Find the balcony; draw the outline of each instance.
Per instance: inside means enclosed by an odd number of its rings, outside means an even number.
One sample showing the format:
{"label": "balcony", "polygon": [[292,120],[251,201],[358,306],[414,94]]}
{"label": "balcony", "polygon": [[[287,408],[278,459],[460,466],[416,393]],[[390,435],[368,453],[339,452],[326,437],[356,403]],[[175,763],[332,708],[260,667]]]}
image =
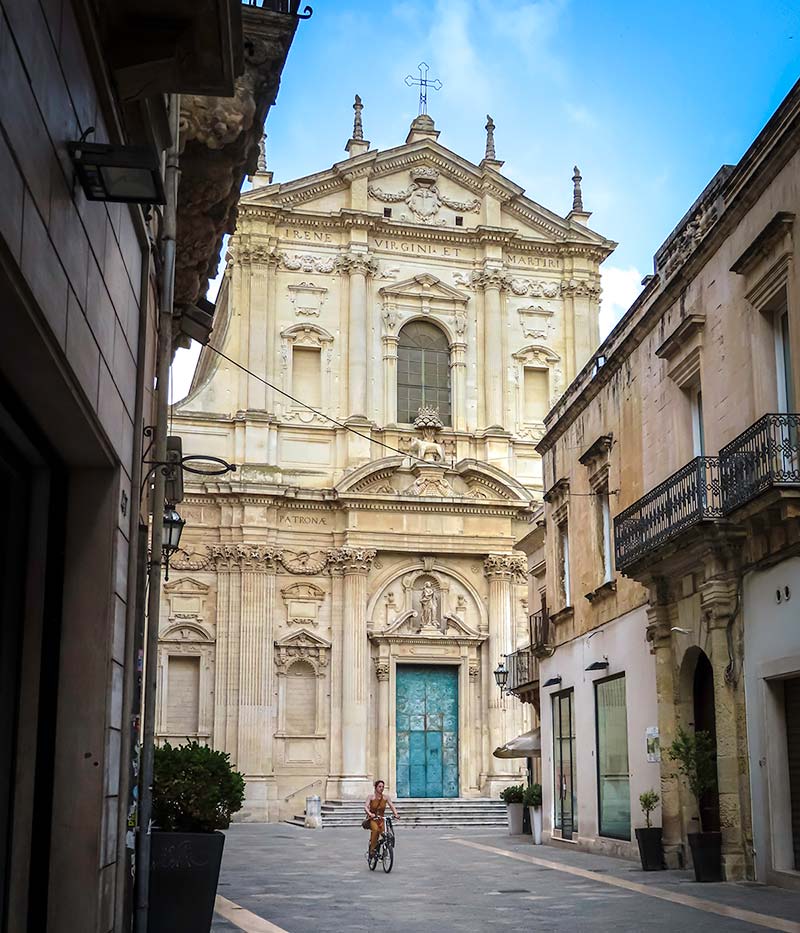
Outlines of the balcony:
{"label": "balcony", "polygon": [[614,518],[614,530],[616,565],[619,570],[625,570],[643,557],[669,542],[692,527],[719,520],[723,516],[722,501],[722,489],[719,458],[714,457],[697,457]]}
{"label": "balcony", "polygon": [[733,441],[722,449],[719,456],[722,480],[722,507],[726,516],[770,489],[800,488],[800,414],[766,414]]}
{"label": "balcony", "polygon": [[508,692],[516,693],[534,684],[539,678],[539,664],[531,646],[527,646],[511,653],[505,658],[509,673],[507,687]]}
{"label": "balcony", "polygon": [[529,621],[531,629],[531,644],[533,651],[537,654],[549,648],[550,624],[549,616],[545,610],[540,610],[529,617]]}

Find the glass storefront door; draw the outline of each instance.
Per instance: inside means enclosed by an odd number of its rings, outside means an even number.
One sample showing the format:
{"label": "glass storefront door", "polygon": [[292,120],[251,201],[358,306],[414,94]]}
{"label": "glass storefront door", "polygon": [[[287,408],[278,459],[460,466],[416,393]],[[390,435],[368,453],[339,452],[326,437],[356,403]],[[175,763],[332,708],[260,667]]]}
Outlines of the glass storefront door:
{"label": "glass storefront door", "polygon": [[554,828],[561,831],[561,837],[569,840],[578,828],[577,807],[575,749],[574,689],[569,689],[553,695],[554,779]]}

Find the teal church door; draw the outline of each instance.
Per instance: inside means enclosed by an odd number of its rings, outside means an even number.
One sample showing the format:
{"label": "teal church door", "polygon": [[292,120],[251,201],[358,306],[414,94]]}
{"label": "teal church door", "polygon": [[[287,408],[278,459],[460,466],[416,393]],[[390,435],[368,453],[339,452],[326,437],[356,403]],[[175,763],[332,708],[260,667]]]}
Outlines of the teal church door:
{"label": "teal church door", "polygon": [[458,669],[454,667],[407,665],[397,665],[396,698],[396,726],[397,796],[402,797],[457,797],[459,788],[458,775]]}

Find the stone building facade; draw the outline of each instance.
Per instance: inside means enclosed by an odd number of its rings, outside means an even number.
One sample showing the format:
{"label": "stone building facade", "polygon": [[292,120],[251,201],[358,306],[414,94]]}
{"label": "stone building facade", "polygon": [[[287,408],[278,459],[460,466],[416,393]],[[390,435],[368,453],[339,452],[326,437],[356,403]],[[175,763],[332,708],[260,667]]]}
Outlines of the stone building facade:
{"label": "stone building facade", "polygon": [[800,352],[797,215],[800,168],[800,85],[795,86],[740,161],[719,171],[655,255],[654,274],[645,278],[643,291],[547,417],[547,433],[538,446],[545,463],[545,537],[527,536],[532,565],[545,580],[547,636],[539,645],[544,754],[555,760],[559,748],[557,704],[566,695],[578,708],[577,729],[562,737],[575,752],[568,769],[553,760],[542,768],[553,835],[566,775],[576,786],[579,817],[574,837],[592,847],[613,847],[619,833],[603,831],[602,744],[599,685],[625,674],[628,694],[619,693],[607,720],[616,731],[616,763],[608,774],[610,790],[629,771],[627,837],[642,821],[636,796],[650,783],[659,788],[656,737],[664,750],[680,729],[708,731],[715,745],[717,788],[696,802],[664,754],[660,764],[661,819],[667,862],[674,867],[691,861],[687,837],[701,828],[721,832],[723,876],[799,886],[800,873],[800,733],[796,726],[800,689],[800,645],[794,599],[798,584],[798,356]]}
{"label": "stone building facade", "polygon": [[533,446],[543,433],[545,413],[585,362],[597,339],[599,265],[615,245],[588,229],[576,171],[574,209],[564,218],[542,207],[501,174],[489,121],[485,158],[477,165],[444,148],[430,116],[414,119],[405,145],[376,152],[363,137],[359,97],[346,159],[323,172],[275,185],[263,161],[252,191],[244,196],[217,307],[213,344],[203,351],[190,393],[173,411],[186,453],[214,454],[239,465],[233,479],[196,478],[186,488],[184,545],[166,589],[161,642],[159,735],[174,741],[192,735],[228,751],[247,779],[246,819],[274,819],[293,811],[304,794],[316,792],[330,799],[360,797],[379,776],[401,797],[492,796],[520,773],[517,765],[492,758],[492,750],[527,727],[528,715],[496,689],[492,669],[527,636],[528,614],[524,562],[513,546],[542,489],[541,461]]}

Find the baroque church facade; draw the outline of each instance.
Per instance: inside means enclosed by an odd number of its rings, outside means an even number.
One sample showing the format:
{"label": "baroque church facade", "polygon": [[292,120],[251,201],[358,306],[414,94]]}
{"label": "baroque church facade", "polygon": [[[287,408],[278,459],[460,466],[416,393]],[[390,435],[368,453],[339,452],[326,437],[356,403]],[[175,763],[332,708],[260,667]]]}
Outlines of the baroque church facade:
{"label": "baroque church facade", "polygon": [[492,750],[531,727],[531,709],[501,695],[492,673],[502,657],[529,640],[525,558],[514,550],[546,485],[535,445],[544,433],[544,416],[598,345],[599,265],[616,245],[587,228],[576,168],[573,210],[564,218],[525,196],[523,189],[502,175],[489,119],[485,155],[477,165],[445,148],[429,115],[414,119],[405,144],[377,152],[364,138],[359,97],[346,158],[328,170],[276,185],[262,160],[251,191],[244,195],[218,301],[211,344],[203,349],[189,395],[174,408],[174,432],[182,436],[184,454],[212,454],[237,464],[237,472],[223,477],[191,477],[181,509],[188,525],[164,592],[159,654],[159,740],[195,738],[227,751],[248,782],[244,819],[274,820],[295,812],[306,793],[338,800],[363,797],[379,777],[400,797],[491,797],[520,777],[520,761],[494,759]]}

